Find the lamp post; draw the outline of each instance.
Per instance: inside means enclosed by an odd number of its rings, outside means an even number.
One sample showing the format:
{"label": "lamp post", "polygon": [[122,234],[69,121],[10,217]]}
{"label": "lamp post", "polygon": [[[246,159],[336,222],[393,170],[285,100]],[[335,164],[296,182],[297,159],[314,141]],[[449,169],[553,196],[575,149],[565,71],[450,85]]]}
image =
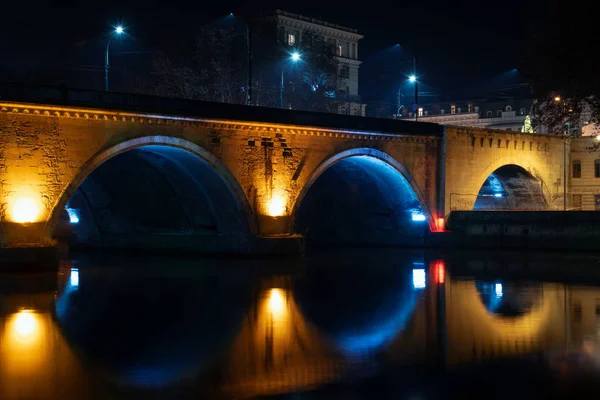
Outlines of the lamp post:
{"label": "lamp post", "polygon": [[[569,134],[570,128],[570,124],[567,122],[563,128],[563,211],[567,211],[567,156],[566,141]],[[557,103],[561,103],[561,96],[555,96],[553,100]],[[564,102],[562,102],[563,107],[564,109]]]}
{"label": "lamp post", "polygon": [[[280,108],[283,109],[283,100],[284,80],[284,71],[285,65],[283,65],[281,70],[281,74],[280,93]],[[299,61],[300,59],[300,54],[297,52],[295,52],[290,55],[290,60],[295,63]]]}
{"label": "lamp post", "polygon": [[246,35],[247,58],[248,62],[247,69],[247,80],[246,101],[246,105],[252,105],[252,33],[249,21],[245,18],[234,15],[234,13],[230,13],[229,16],[241,21],[245,24],[246,28],[245,37]]}
{"label": "lamp post", "polygon": [[415,76],[414,74],[409,77],[409,81],[414,84],[414,99],[415,103],[413,108],[414,108],[415,121],[418,121],[418,81],[416,75]]}
{"label": "lamp post", "polygon": [[[109,91],[109,64],[110,66],[109,59],[109,50],[110,44],[112,39],[109,39],[107,43],[105,55],[105,91]],[[124,28],[120,25],[116,27],[115,28],[113,32],[117,37],[121,36],[124,32]]]}
{"label": "lamp post", "polygon": [[412,56],[413,60],[413,71],[409,78],[409,82],[414,83],[414,103],[413,108],[415,119],[415,121],[418,121],[418,84],[419,84],[418,80],[417,69],[416,70],[417,60],[416,53],[408,46],[396,44],[400,47],[409,51]]}

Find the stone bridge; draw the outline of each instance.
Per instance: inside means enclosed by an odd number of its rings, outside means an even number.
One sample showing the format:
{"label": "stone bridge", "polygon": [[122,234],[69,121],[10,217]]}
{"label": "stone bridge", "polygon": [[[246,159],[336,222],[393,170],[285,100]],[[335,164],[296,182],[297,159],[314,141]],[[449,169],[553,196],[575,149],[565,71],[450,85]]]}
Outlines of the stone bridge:
{"label": "stone bridge", "polygon": [[444,230],[444,220],[451,211],[478,208],[546,209],[562,203],[562,177],[563,141],[557,137],[429,124],[211,103],[146,96],[0,84],[0,242],[3,247],[20,247],[50,243],[65,230],[74,230],[75,242],[103,246],[192,248],[209,251],[258,251],[276,239],[305,237],[318,243],[341,244],[422,245],[429,232]]}

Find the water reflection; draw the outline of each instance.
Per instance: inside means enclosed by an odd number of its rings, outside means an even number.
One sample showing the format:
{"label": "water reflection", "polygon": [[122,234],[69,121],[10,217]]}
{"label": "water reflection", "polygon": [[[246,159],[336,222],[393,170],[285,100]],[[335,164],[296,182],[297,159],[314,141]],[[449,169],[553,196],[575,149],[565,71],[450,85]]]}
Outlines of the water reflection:
{"label": "water reflection", "polygon": [[[115,256],[98,258],[82,257],[64,264],[58,276],[17,279],[0,278],[0,399],[143,398],[247,397],[310,390],[328,383],[362,379],[401,367],[434,366],[440,371],[457,371],[473,363],[487,365],[490,361],[547,353],[561,360],[574,352],[597,366],[600,359],[600,288],[531,280],[524,282],[498,274],[494,277],[472,270],[467,274],[452,274],[453,266],[416,252],[354,250],[308,257],[299,267],[287,261],[136,259]],[[552,363],[564,369],[564,361]],[[403,374],[393,378],[402,382]]]}

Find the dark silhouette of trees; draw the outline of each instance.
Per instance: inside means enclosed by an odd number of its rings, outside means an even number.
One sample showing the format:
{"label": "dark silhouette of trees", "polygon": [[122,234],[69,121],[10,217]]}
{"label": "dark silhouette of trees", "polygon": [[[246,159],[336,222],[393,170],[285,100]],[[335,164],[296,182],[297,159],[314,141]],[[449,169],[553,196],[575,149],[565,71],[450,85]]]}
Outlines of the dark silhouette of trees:
{"label": "dark silhouette of trees", "polygon": [[[283,88],[284,108],[330,112],[336,111],[337,103],[335,98],[338,84],[338,63],[335,53],[335,43],[314,32],[304,32],[294,46],[287,46],[282,29],[278,30],[273,23],[252,23],[252,105],[278,107],[280,103],[281,73],[283,69]],[[247,29],[238,27],[228,28],[207,28],[200,31],[194,44],[188,47],[186,55],[179,50],[178,54],[158,53],[153,59],[151,76],[141,88],[141,92],[163,96],[241,104],[246,104],[248,77]],[[300,61],[291,62],[291,55],[295,52],[300,53]]]}
{"label": "dark silhouette of trees", "polygon": [[549,4],[550,15],[540,19],[534,24],[529,44],[521,71],[530,83],[536,103],[534,126],[542,126],[557,133],[568,131],[571,136],[581,134],[579,127],[585,123],[600,123],[600,82],[595,61],[596,53],[600,47],[600,38],[592,19],[586,14],[590,7],[555,0]]}

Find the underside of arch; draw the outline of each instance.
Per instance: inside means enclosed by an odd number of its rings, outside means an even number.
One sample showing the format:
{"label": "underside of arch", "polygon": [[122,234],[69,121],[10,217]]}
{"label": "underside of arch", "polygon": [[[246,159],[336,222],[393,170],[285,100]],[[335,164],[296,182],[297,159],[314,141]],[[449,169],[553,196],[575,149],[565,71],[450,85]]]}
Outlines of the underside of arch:
{"label": "underside of arch", "polygon": [[307,245],[409,246],[422,245],[430,216],[407,178],[396,168],[374,154],[353,154],[335,161],[326,167],[307,189],[297,208],[294,217],[294,232],[305,235]]}
{"label": "underside of arch", "polygon": [[241,250],[253,231],[247,204],[228,180],[210,161],[188,150],[162,143],[137,144],[100,158],[87,170],[83,168],[80,184],[65,193],[59,216],[54,231],[56,235],[65,235],[66,230],[71,244],[112,247],[185,248],[210,252],[225,252]]}
{"label": "underside of arch", "polygon": [[525,169],[514,164],[510,164],[499,168],[489,175],[479,190],[474,206],[474,210],[545,210],[549,207],[544,195],[541,182]]}

